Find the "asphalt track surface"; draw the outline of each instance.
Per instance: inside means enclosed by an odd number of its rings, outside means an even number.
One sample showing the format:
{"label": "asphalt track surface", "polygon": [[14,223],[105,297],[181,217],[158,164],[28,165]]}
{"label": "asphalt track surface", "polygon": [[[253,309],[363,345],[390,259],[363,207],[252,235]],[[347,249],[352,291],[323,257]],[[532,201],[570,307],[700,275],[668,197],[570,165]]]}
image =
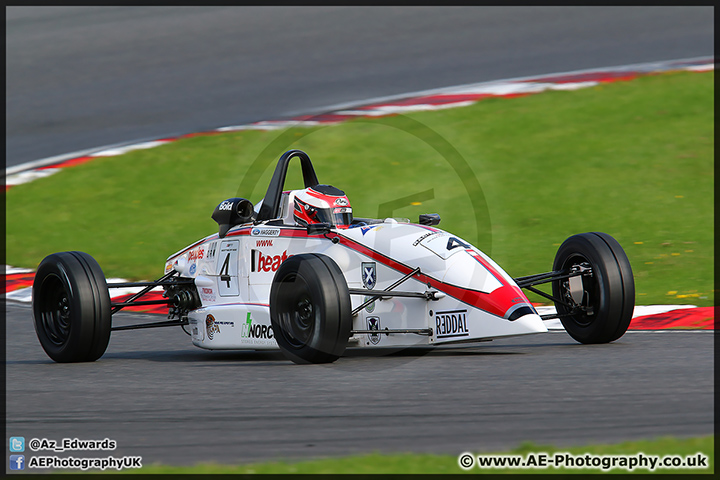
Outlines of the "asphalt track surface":
{"label": "asphalt track surface", "polygon": [[431,88],[572,70],[713,55],[713,7],[185,7],[6,7],[6,148],[8,165],[114,144],[320,112],[322,107]]}
{"label": "asphalt track surface", "polygon": [[[279,352],[210,352],[192,346],[188,336],[177,327],[113,333],[108,350],[98,362],[86,364],[55,364],[46,356],[35,337],[28,305],[8,305],[7,400],[7,436],[60,440],[67,438],[116,440],[119,448],[112,452],[75,452],[46,455],[93,457],[142,455],[144,465],[155,463],[186,465],[209,461],[234,463],[276,458],[299,459],[371,452],[425,452],[457,455],[466,451],[495,451],[516,446],[525,441],[562,446],[660,437],[708,435],[713,433],[713,334],[709,331],[629,332],[614,344],[587,346],[577,344],[564,332],[497,340],[472,347],[399,351],[392,354],[353,350],[332,365],[297,366],[285,360]],[[118,322],[148,320],[150,316],[118,314]]]}
{"label": "asphalt track surface", "polygon": [[[115,439],[120,447],[112,455],[142,455],[144,463],[246,462],[271,458],[306,458],[375,451],[450,453],[511,448],[526,440],[559,446],[672,435],[689,436],[713,434],[713,334],[706,332],[631,332],[612,345],[580,346],[562,332],[497,341],[470,348],[409,352],[380,356],[354,352],[330,366],[294,366],[277,353],[200,351],[179,328],[114,333],[106,356],[92,364],[61,365],[50,362],[35,337],[28,305],[7,304],[7,435],[43,438]],[[7,14],[6,152],[9,165],[94,147],[320,111],[323,106],[424,89],[496,79],[713,54],[712,8],[382,8],[224,8],[8,7]],[[105,456],[109,453],[73,452],[75,456]]]}

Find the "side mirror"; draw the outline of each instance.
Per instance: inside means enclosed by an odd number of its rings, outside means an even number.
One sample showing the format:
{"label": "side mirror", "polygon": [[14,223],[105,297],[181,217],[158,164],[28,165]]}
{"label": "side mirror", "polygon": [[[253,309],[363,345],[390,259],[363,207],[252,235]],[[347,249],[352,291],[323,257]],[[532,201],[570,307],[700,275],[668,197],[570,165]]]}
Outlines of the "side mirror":
{"label": "side mirror", "polygon": [[249,200],[242,198],[230,198],[220,203],[214,210],[211,217],[219,224],[219,237],[223,239],[231,227],[250,222],[255,214],[253,210],[253,205]]}
{"label": "side mirror", "polygon": [[330,233],[331,225],[328,223],[319,223],[317,224],[311,224],[307,225],[307,235],[324,235]]}
{"label": "side mirror", "polygon": [[430,226],[439,224],[441,220],[440,215],[436,213],[431,214],[419,214],[419,225],[426,225]]}

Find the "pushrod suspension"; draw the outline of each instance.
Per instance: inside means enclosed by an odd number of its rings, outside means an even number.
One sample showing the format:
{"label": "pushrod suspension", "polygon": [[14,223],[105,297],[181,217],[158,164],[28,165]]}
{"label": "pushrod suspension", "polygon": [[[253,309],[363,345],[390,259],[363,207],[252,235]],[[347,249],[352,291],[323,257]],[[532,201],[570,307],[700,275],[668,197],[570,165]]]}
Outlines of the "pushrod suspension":
{"label": "pushrod suspension", "polygon": [[[362,290],[358,290],[355,294],[373,295],[373,297],[367,300],[353,310],[352,310],[351,314],[354,316],[364,308],[369,305],[373,303],[382,297],[381,293],[390,291],[421,271],[420,267],[416,267],[416,268],[400,279],[392,284],[382,291],[378,292],[366,291]],[[424,297],[424,294],[421,295]]]}

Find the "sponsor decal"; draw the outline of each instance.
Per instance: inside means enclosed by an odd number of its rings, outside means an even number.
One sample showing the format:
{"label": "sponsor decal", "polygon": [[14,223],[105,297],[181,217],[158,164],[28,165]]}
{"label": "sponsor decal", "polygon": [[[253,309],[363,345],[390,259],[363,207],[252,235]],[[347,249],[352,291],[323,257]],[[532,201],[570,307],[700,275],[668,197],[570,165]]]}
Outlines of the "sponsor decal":
{"label": "sponsor decal", "polygon": [[208,339],[212,340],[215,333],[220,333],[219,325],[217,325],[214,317],[209,313],[206,318],[206,330]]}
{"label": "sponsor decal", "polygon": [[[469,245],[457,238],[446,232],[440,231],[426,234],[417,239],[413,244],[414,246],[419,245],[445,260],[452,255],[465,250]],[[456,248],[458,247],[465,247],[463,248]]]}
{"label": "sponsor decal", "polygon": [[215,302],[216,300],[216,296],[214,291],[213,288],[202,287],[201,289],[200,287],[200,296],[203,301]]}
{"label": "sponsor decal", "polygon": [[360,227],[361,232],[363,236],[369,231],[372,229],[376,228],[380,229],[381,225],[374,224],[376,225],[372,225]]}
{"label": "sponsor decal", "polygon": [[247,312],[246,322],[242,325],[241,338],[262,339],[269,340],[273,338],[273,331],[271,326],[267,325],[253,324],[251,316],[251,312]]}
{"label": "sponsor decal", "polygon": [[192,336],[196,338],[199,337],[199,332],[197,324],[197,319],[193,318],[190,318],[189,322],[192,327]]}
{"label": "sponsor decal", "polygon": [[165,273],[168,273],[173,268],[172,263],[168,263],[165,267]]}
{"label": "sponsor decal", "polygon": [[227,211],[232,210],[233,204],[232,202],[228,201],[224,201],[218,206],[218,210],[223,211]]}
{"label": "sponsor decal", "polygon": [[259,236],[272,237],[276,237],[280,235],[280,228],[266,228],[256,227],[251,230],[251,236]]}
{"label": "sponsor decal", "polygon": [[436,330],[435,334],[438,339],[443,338],[464,337],[469,336],[469,332],[466,320],[467,310],[453,310],[449,311],[435,312]]}
{"label": "sponsor decal", "polygon": [[349,203],[347,199],[343,197],[339,197],[341,198],[336,199],[334,203],[335,205],[340,206],[347,206]]}
{"label": "sponsor decal", "polygon": [[[380,331],[380,321],[379,317],[367,317],[367,322],[368,330],[375,330]],[[368,335],[368,339],[371,344],[376,345],[380,342],[381,337],[381,333],[372,333]]]}
{"label": "sponsor decal", "polygon": [[264,255],[261,251],[252,249],[251,252],[251,272],[276,272],[281,264],[288,258],[286,249],[281,255]]}
{"label": "sponsor decal", "polygon": [[256,247],[272,247],[273,245],[273,240],[271,239],[268,239],[264,240],[257,240],[256,243]]}
{"label": "sponsor decal", "polygon": [[226,241],[222,243],[220,251],[221,253],[230,252],[237,252],[238,250],[238,241],[232,240],[230,241]]}
{"label": "sponsor decal", "polygon": [[338,208],[334,208],[333,211],[335,213],[352,213],[352,208],[348,207],[336,207]]}
{"label": "sponsor decal", "polygon": [[208,244],[207,254],[206,255],[206,259],[209,260],[214,258],[216,253],[217,242],[212,242]]}
{"label": "sponsor decal", "polygon": [[422,235],[415,241],[413,242],[413,246],[417,246],[418,245],[424,240],[432,236],[440,234],[447,234],[446,232],[442,232],[439,231],[435,232],[429,232]]}
{"label": "sponsor decal", "polygon": [[205,250],[204,251],[204,247],[200,247],[200,248],[193,250],[191,250],[188,254],[188,261],[192,261],[196,260],[203,259]]}
{"label": "sponsor decal", "polygon": [[194,275],[196,272],[197,268],[195,263],[194,263],[190,266],[189,270],[189,274],[191,275]]}
{"label": "sponsor decal", "polygon": [[[371,313],[375,310],[375,306],[376,302],[373,302],[365,307],[366,312]],[[365,295],[363,302],[370,300],[370,299],[374,297],[366,296]]]}
{"label": "sponsor decal", "polygon": [[361,271],[363,286],[367,289],[371,290],[375,287],[377,278],[376,277],[376,262],[362,262],[361,267]]}

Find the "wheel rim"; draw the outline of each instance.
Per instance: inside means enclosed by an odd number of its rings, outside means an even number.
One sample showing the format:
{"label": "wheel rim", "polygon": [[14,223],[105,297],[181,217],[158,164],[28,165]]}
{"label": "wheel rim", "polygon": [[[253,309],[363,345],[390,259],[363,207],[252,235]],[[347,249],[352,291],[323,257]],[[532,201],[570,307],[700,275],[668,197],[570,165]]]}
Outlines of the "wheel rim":
{"label": "wheel rim", "polygon": [[[599,285],[593,268],[593,276],[588,276],[582,275],[583,293],[582,305],[577,304],[572,298],[569,279],[565,279],[559,282],[561,298],[567,303],[576,306],[575,308],[571,309],[563,305],[558,305],[558,310],[562,310],[562,313],[569,313],[577,309],[577,312],[570,316],[576,324],[582,327],[586,327],[592,324],[597,317],[599,312],[595,308],[598,303],[600,294],[599,289]],[[590,261],[584,256],[578,253],[575,253],[567,258],[562,265],[562,271],[569,271],[572,267],[580,265],[591,266]],[[589,307],[593,309],[593,315],[589,315],[577,307]]]}
{"label": "wheel rim", "polygon": [[43,281],[40,292],[40,313],[42,330],[50,342],[57,346],[61,346],[65,344],[69,338],[71,325],[70,319],[71,315],[70,295],[61,279],[55,275],[50,275]]}
{"label": "wheel rim", "polygon": [[289,345],[296,349],[302,348],[309,342],[313,334],[315,324],[316,310],[310,294],[308,284],[301,275],[290,275],[282,280],[284,298],[278,307],[278,317],[281,328],[280,333]]}

